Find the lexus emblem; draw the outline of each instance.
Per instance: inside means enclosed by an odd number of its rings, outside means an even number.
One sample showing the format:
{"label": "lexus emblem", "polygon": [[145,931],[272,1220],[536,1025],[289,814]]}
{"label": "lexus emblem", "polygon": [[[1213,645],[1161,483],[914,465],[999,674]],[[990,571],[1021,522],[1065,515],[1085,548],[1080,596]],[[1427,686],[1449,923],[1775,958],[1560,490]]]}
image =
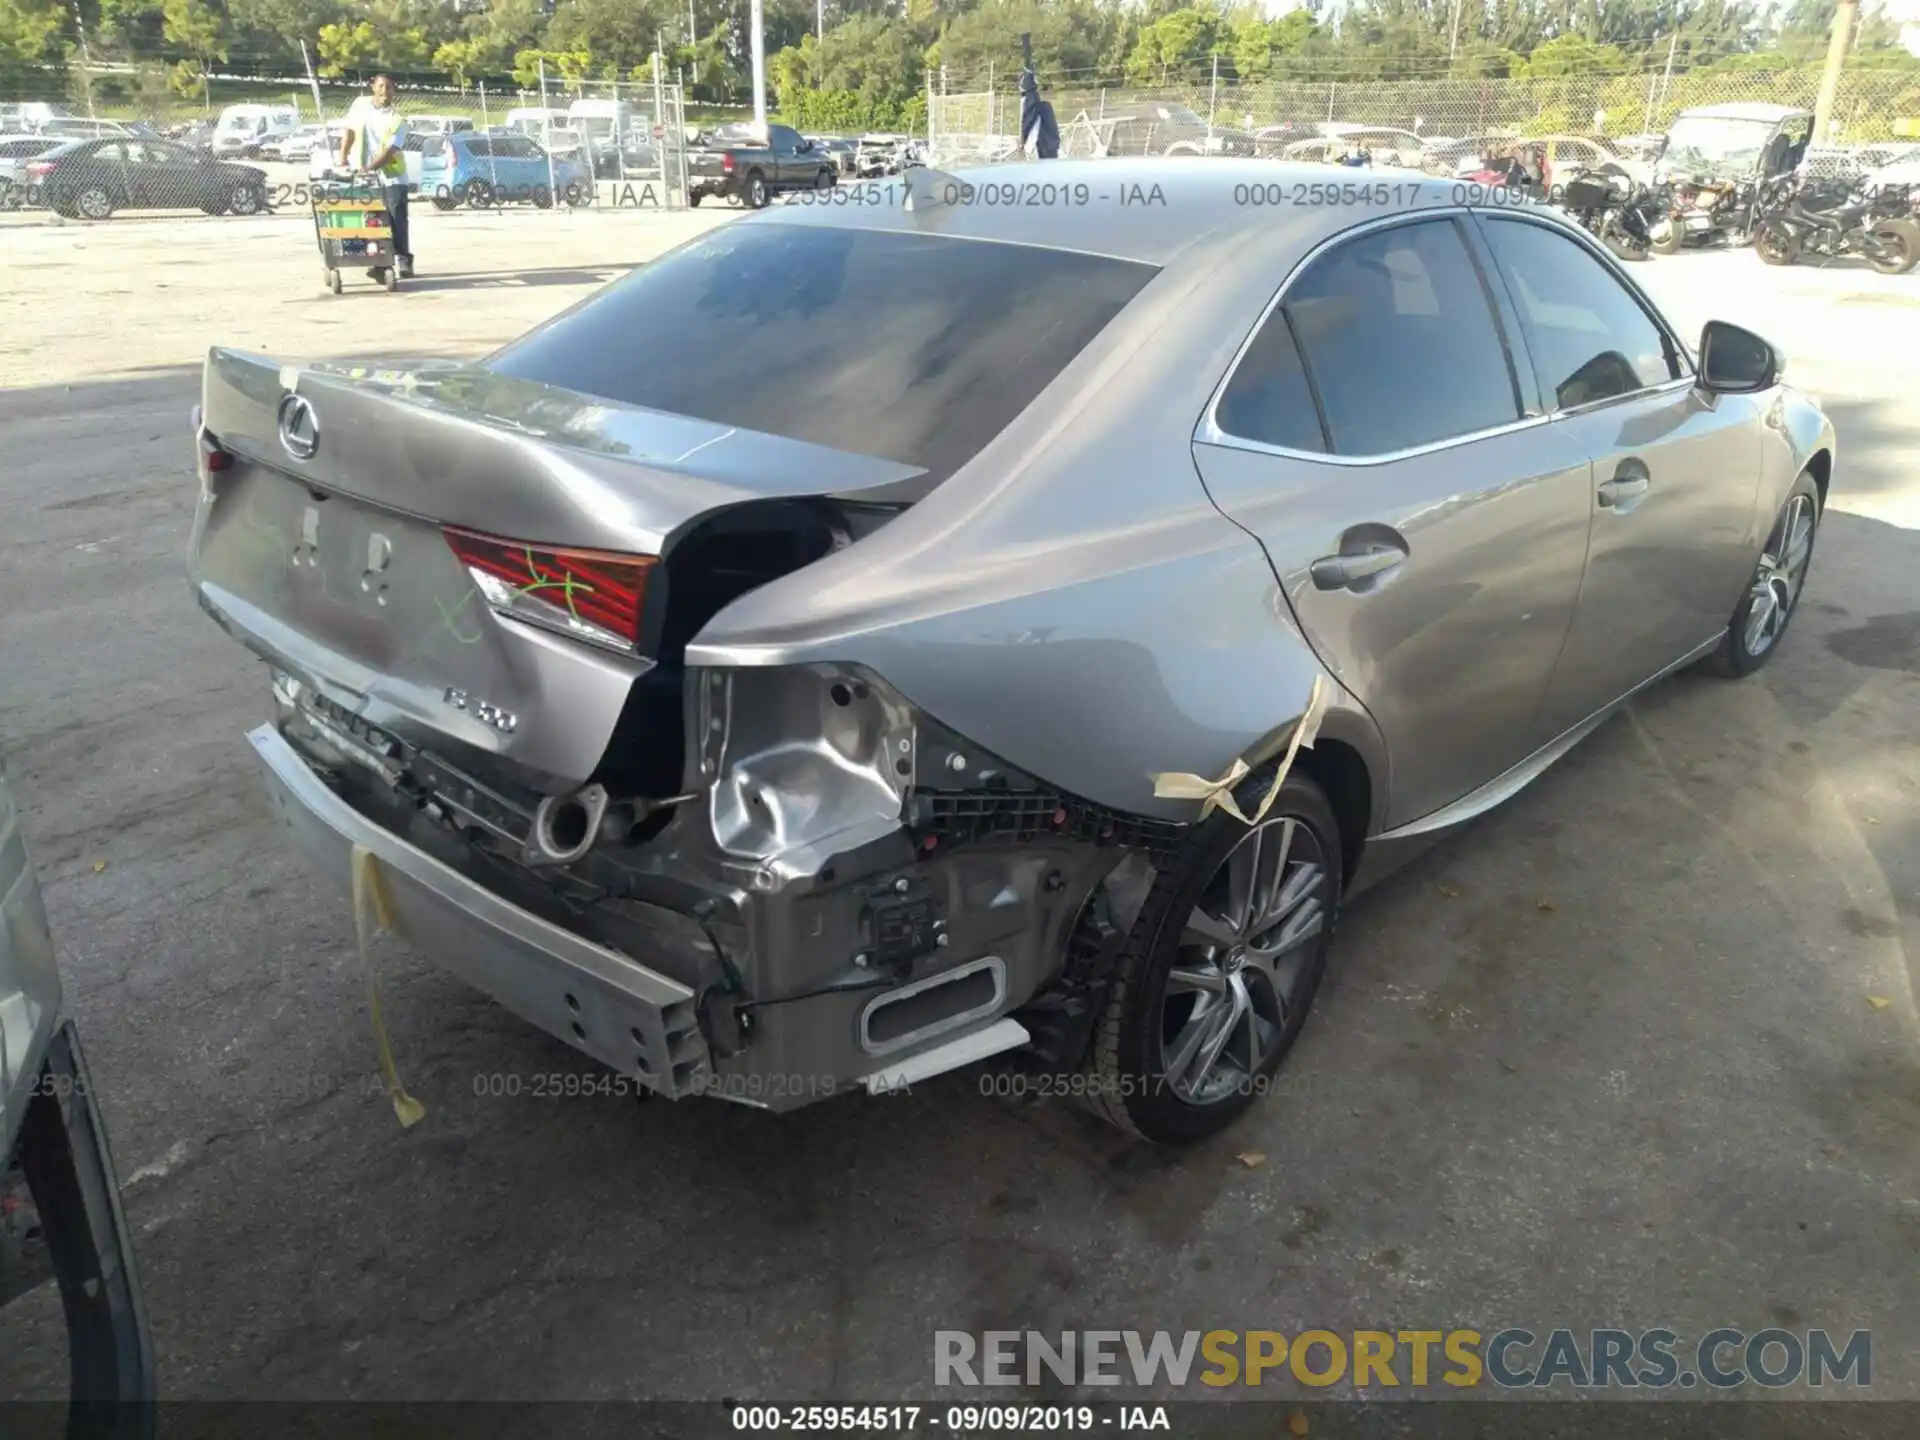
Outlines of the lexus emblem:
{"label": "lexus emblem", "polygon": [[309,401],[296,394],[287,394],[278,406],[278,431],[280,440],[287,453],[297,460],[309,460],[317,451],[319,440],[318,420]]}

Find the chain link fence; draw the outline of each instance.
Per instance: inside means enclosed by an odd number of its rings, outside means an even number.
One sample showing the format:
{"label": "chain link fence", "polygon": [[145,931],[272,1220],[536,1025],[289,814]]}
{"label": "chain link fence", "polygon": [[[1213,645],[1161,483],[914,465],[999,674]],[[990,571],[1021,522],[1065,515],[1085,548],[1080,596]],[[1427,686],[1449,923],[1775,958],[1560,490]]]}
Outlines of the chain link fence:
{"label": "chain link fence", "polygon": [[[66,101],[0,101],[0,209],[44,208],[83,219],[133,211],[203,211],[214,214],[306,209],[316,183],[336,169],[349,109],[368,87],[313,79],[270,81],[209,79],[207,98],[184,107],[173,97],[142,97],[93,73]],[[400,89],[394,105],[409,123],[403,158],[421,210],[671,209],[686,206],[688,135],[682,86],[666,79],[563,84],[541,75],[534,86],[509,88],[483,83],[457,90]]]}
{"label": "chain link fence", "polygon": [[[1623,137],[1663,132],[1682,110],[1742,100],[1813,108],[1821,80],[1818,66],[1782,71],[1718,70],[1488,79],[1443,78],[1393,81],[1289,80],[1244,84],[1198,82],[1149,88],[1080,88],[1042,84],[1061,131],[1061,155],[1181,153],[1225,130],[1252,136],[1263,151],[1314,134],[1318,126],[1339,123],[1403,130],[1427,139],[1579,133]],[[929,94],[929,147],[936,164],[990,163],[1013,156],[1019,145],[1020,96],[1010,88],[969,89],[950,80],[948,92]],[[1834,145],[1852,147],[1899,141],[1920,144],[1920,72],[1856,68],[1843,72],[1832,112]]]}

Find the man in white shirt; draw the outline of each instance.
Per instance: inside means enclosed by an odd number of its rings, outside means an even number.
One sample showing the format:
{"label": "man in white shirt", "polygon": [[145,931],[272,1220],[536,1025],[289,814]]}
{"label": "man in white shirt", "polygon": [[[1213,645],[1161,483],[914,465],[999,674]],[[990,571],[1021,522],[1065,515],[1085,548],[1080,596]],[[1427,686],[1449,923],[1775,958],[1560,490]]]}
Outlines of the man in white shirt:
{"label": "man in white shirt", "polygon": [[[414,269],[408,230],[408,197],[404,145],[409,133],[407,122],[394,108],[395,86],[391,77],[381,73],[373,78],[370,95],[357,99],[347,113],[338,159],[342,168],[379,174],[392,227],[392,241],[400,278],[411,278]],[[376,269],[372,278],[384,280],[384,274]]]}

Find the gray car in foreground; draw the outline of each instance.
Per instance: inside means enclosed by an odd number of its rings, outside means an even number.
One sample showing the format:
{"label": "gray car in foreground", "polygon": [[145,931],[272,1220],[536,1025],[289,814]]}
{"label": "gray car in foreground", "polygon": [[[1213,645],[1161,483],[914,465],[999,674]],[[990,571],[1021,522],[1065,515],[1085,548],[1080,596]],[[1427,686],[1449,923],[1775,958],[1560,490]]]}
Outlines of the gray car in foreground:
{"label": "gray car in foreground", "polygon": [[850,1089],[880,1090],[998,1053],[1159,1142],[1212,1134],[1253,1100],[1301,1030],[1344,898],[1527,783],[1638,689],[1695,660],[1744,676],[1772,656],[1800,595],[1833,466],[1833,431],[1759,338],[1717,322],[1690,348],[1598,245],[1547,210],[1419,176],[1330,184],[1322,167],[1143,160],[915,172],[872,203],[778,208],[700,237],[481,361],[378,372],[213,351],[206,362],[192,580],[202,606],[268,666],[279,717],[249,736],[275,806],[315,861],[345,886],[352,852],[379,871],[397,931],[535,1024],[653,1090],[786,1108]]}
{"label": "gray car in foreground", "polygon": [[132,1440],[153,1434],[154,1364],[117,1182],[92,1084],[73,1024],[64,1009],[55,948],[6,777],[0,773],[0,1310],[51,1280],[58,1284],[65,1314],[70,1375],[69,1435]]}

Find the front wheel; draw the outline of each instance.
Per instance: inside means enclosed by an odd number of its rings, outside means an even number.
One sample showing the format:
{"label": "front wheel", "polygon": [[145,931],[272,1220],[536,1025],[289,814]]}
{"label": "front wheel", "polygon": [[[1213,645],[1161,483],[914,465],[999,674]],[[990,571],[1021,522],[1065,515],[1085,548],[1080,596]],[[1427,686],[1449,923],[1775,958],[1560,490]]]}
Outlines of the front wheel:
{"label": "front wheel", "polygon": [[1672,216],[1664,216],[1649,227],[1649,248],[1655,253],[1665,255],[1677,253],[1684,246],[1685,230]]}
{"label": "front wheel", "polygon": [[1818,488],[1810,472],[1802,472],[1778,513],[1748,587],[1734,611],[1722,641],[1709,663],[1716,672],[1729,678],[1742,678],[1760,669],[1773,655],[1795,612],[1808,573],[1821,513]]}
{"label": "front wheel", "polygon": [[1753,249],[1764,263],[1778,266],[1791,265],[1797,257],[1799,246],[1797,238],[1791,230],[1774,220],[1761,223],[1753,238]]}
{"label": "front wheel", "polygon": [[[1158,1144],[1186,1144],[1217,1134],[1271,1087],[1274,1074],[1299,1035],[1325,969],[1343,873],[1338,825],[1326,797],[1312,780],[1296,773],[1286,780],[1265,819],[1251,828],[1222,810],[1195,829],[1180,853],[1161,870],[1122,951],[1113,988],[1094,1037],[1089,1088],[1097,1111],[1120,1127]],[[1244,780],[1235,799],[1251,815],[1271,783],[1270,769]]]}
{"label": "front wheel", "polygon": [[755,172],[748,177],[745,195],[746,204],[753,209],[765,208],[770,202],[771,193],[766,180],[760,173]]}
{"label": "front wheel", "polygon": [[823,169],[816,174],[813,188],[817,191],[824,191],[832,188],[836,183],[836,173],[831,170]]}
{"label": "front wheel", "polygon": [[551,209],[554,203],[552,193],[545,185],[534,187],[530,197],[532,204],[539,209]]}
{"label": "front wheel", "polygon": [[1880,223],[1871,231],[1871,238],[1877,248],[1867,252],[1870,263],[1882,274],[1905,274],[1920,263],[1920,227],[1909,221],[1897,220]]}

